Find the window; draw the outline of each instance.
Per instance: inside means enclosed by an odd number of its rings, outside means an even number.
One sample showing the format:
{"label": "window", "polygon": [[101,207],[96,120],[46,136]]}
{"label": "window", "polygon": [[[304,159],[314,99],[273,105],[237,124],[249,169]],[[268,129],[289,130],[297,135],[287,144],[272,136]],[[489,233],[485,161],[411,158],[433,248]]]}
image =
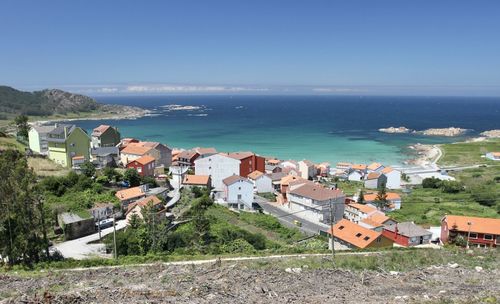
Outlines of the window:
{"label": "window", "polygon": [[477,239],[478,238],[477,233],[470,233],[469,238],[472,239]]}
{"label": "window", "polygon": [[381,237],[378,237],[376,240],[377,243],[380,243],[381,241]]}
{"label": "window", "polygon": [[364,236],[364,241],[367,241],[371,238],[367,236],[365,238]]}
{"label": "window", "polygon": [[237,197],[238,200],[241,200],[242,199],[242,195],[240,194],[238,194]]}
{"label": "window", "polygon": [[361,233],[357,233],[356,236],[356,237],[360,238],[358,237],[361,237],[362,234]]}
{"label": "window", "polygon": [[493,236],[491,235],[485,234],[484,236],[484,240],[493,240]]}
{"label": "window", "polygon": [[73,147],[75,146],[75,143],[70,143],[70,146]]}
{"label": "window", "polygon": [[344,229],[344,226],[340,226],[339,229],[340,230]]}
{"label": "window", "polygon": [[211,170],[211,167],[207,168],[210,170]]}
{"label": "window", "polygon": [[238,190],[241,190],[241,187],[238,187]]}

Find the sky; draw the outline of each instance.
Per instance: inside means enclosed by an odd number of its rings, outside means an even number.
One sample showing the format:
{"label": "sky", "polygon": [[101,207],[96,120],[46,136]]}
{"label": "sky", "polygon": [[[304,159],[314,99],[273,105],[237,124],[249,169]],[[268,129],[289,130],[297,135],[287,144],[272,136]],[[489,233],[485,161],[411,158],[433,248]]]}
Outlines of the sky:
{"label": "sky", "polygon": [[358,0],[340,1],[329,0],[293,1],[266,0],[238,1],[233,0],[121,1],[86,0],[16,1],[0,0],[0,84],[27,90],[51,87],[92,94],[181,94],[185,93],[272,94],[447,95],[500,96],[500,1],[423,0],[419,1]]}

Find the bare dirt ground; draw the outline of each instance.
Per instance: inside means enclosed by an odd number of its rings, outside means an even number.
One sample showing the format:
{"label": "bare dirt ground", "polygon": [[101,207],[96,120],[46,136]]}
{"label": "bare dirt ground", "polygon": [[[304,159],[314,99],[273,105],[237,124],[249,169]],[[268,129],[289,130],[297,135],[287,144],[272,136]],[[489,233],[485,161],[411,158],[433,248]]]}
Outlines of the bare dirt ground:
{"label": "bare dirt ground", "polygon": [[163,264],[144,266],[93,269],[73,271],[37,272],[29,275],[13,274],[0,274],[0,303],[258,303],[496,303],[500,298],[500,269],[487,270],[445,266],[433,266],[401,273],[391,273],[383,271],[351,271],[343,269],[313,269],[305,266],[298,268],[279,268],[271,264],[264,267],[255,262],[223,262],[213,264],[168,266]]}

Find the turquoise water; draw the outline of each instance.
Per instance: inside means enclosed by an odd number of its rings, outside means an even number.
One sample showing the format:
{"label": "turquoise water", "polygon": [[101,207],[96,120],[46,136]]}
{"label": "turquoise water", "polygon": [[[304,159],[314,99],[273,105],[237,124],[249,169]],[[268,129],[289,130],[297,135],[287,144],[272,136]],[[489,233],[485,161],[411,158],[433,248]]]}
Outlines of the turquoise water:
{"label": "turquoise water", "polygon": [[[153,110],[153,116],[132,120],[77,121],[78,125],[89,130],[102,123],[114,125],[120,129],[122,136],[163,142],[172,147],[189,148],[197,146],[214,147],[221,151],[249,150],[267,156],[273,156],[283,159],[309,159],[316,162],[327,161],[333,163],[340,161],[365,162],[377,161],[389,164],[402,164],[409,156],[408,145],[418,143],[438,143],[462,140],[485,130],[500,128],[500,100],[496,98],[424,97],[355,97],[333,96],[132,96],[122,97],[95,97],[99,102],[135,105]],[[419,130],[428,128],[452,126],[473,129],[465,136],[454,138],[431,137],[409,134],[381,134],[377,129],[390,126],[403,126]],[[191,110],[176,110],[167,107],[172,104],[199,107]]]}

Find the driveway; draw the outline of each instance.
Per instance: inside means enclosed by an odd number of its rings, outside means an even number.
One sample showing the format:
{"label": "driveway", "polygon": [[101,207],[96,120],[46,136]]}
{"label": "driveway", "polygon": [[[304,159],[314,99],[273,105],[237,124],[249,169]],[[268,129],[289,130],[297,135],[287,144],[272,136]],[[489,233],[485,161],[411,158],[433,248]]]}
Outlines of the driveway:
{"label": "driveway", "polygon": [[[307,235],[314,235],[319,234],[319,231],[327,231],[329,228],[329,226],[325,224],[312,222],[304,219],[285,210],[277,205],[277,203],[269,202],[265,199],[259,196],[255,196],[255,202],[261,206],[265,213],[275,216],[280,222],[286,226],[291,227],[297,228]],[[294,221],[298,221],[302,223],[301,227],[295,225]]]}
{"label": "driveway", "polygon": [[[87,243],[98,241],[99,239],[99,233],[95,233],[81,238],[68,241],[58,244],[52,247],[57,250],[66,258],[71,258],[79,260],[85,259],[95,255],[102,256],[107,256],[102,253],[105,246],[104,244],[89,244]],[[116,222],[116,230],[122,229],[126,227],[126,223],[124,219]],[[103,237],[108,234],[113,233],[113,227],[112,227],[101,230],[101,236]]]}

